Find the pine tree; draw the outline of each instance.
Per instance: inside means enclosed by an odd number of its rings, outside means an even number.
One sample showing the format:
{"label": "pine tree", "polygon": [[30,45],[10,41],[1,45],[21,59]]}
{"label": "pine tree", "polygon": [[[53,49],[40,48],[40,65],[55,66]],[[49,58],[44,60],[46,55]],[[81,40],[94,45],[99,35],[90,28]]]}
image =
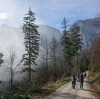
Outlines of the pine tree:
{"label": "pine tree", "polygon": [[67,23],[69,22],[64,18],[62,22],[63,27],[61,28],[64,28],[63,35],[61,38],[61,43],[63,46],[63,53],[65,64],[67,61],[68,71],[69,74],[69,65],[72,66],[71,63],[72,56],[71,53],[70,40],[69,38],[70,34],[69,36],[69,31],[66,30],[67,26],[68,27]]}
{"label": "pine tree", "polygon": [[71,36],[70,34],[70,39],[72,46],[71,44],[71,49],[73,49],[72,53],[73,51],[73,57],[76,56],[77,60],[77,73],[78,71],[78,59],[79,51],[83,50],[82,49],[82,43],[83,45],[82,40],[82,35],[78,32],[80,32],[80,27],[78,26],[77,25],[76,23],[70,30]]}
{"label": "pine tree", "polygon": [[24,44],[25,46],[25,50],[27,53],[23,55],[23,59],[25,68],[24,67],[23,71],[28,71],[29,73],[29,82],[31,82],[31,71],[35,71],[31,68],[31,65],[35,64],[36,65],[35,61],[37,58],[39,51],[39,37],[40,39],[39,34],[37,30],[38,26],[34,24],[36,17],[35,19],[35,14],[36,13],[32,12],[31,7],[26,15],[25,13],[25,17],[23,18],[24,24],[23,22],[23,26],[22,30],[23,28],[23,32],[25,35],[24,40],[25,40]]}

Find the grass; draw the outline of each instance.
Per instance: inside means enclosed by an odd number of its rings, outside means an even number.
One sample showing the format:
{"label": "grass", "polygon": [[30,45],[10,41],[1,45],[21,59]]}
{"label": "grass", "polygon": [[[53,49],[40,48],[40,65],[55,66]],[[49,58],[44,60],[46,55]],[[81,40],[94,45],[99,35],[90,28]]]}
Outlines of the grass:
{"label": "grass", "polygon": [[61,86],[67,83],[69,80],[68,78],[61,78],[61,79],[56,81],[56,82],[49,84],[47,84],[41,89],[34,90],[32,93],[31,99],[37,99],[37,98],[45,96],[49,94],[54,91]]}
{"label": "grass", "polygon": [[95,73],[92,75],[91,74],[89,81],[90,79],[90,82],[100,88],[100,73],[97,72]]}
{"label": "grass", "polygon": [[45,96],[51,93],[61,86],[67,83],[69,80],[68,78],[63,78],[65,77],[61,78],[61,79],[56,81],[56,82],[46,84],[44,87],[40,88],[39,87],[35,89],[33,88],[26,91],[28,92],[24,93],[20,93],[22,92],[20,91],[17,92],[17,91],[12,95],[10,97],[10,95],[6,93],[3,98],[0,98],[1,99],[39,99],[37,98]]}

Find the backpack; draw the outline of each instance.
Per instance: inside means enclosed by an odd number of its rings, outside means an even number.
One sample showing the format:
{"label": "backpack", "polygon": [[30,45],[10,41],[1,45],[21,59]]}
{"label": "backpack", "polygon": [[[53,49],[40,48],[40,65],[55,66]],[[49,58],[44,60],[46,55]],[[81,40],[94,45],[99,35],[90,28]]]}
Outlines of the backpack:
{"label": "backpack", "polygon": [[72,76],[72,81],[75,81],[75,76]]}

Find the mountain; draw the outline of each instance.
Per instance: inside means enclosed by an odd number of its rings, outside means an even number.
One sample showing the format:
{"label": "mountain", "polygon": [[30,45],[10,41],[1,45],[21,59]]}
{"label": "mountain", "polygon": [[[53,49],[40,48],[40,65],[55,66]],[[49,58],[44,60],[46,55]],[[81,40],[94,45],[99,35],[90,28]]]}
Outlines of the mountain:
{"label": "mountain", "polygon": [[[0,51],[4,53],[6,56],[7,52],[7,47],[12,46],[14,46],[15,50],[17,54],[18,58],[21,58],[22,55],[25,51],[24,52],[25,48],[23,44],[24,42],[24,33],[22,31],[22,26],[18,27],[12,27],[5,24],[4,24],[0,26]],[[38,31],[40,35],[40,37],[43,41],[45,38],[46,37],[50,42],[50,40],[53,35],[54,34],[57,40],[60,41],[60,39],[62,35],[60,31],[61,30],[58,30],[52,27],[45,25],[38,25],[39,27],[38,26]]]}
{"label": "mountain", "polygon": [[57,40],[61,40],[60,39],[62,35],[60,31],[60,30],[54,28],[46,25],[39,25],[38,32],[40,33],[40,37],[43,38],[45,35],[49,40],[53,35],[54,34],[57,39]]}
{"label": "mountain", "polygon": [[[12,27],[5,24],[4,24],[0,26],[0,49],[6,56],[7,52],[7,47],[10,46],[14,46],[16,50],[15,50],[18,55],[18,58],[21,58],[22,54],[25,52],[25,48],[23,44],[24,42],[24,33],[22,33],[22,26],[16,27]],[[80,33],[82,34],[84,46],[86,48],[92,44],[95,38],[98,38],[100,34],[99,35],[100,31],[100,27],[97,27],[98,19],[96,18],[93,19],[79,20],[72,24],[70,28],[73,27],[74,24],[78,24],[76,25],[80,26]],[[45,37],[48,39],[49,42],[53,34],[55,35],[58,41],[60,41],[60,39],[62,35],[60,31],[60,30],[54,28],[46,25],[37,25],[39,26],[38,31],[40,34],[41,39],[44,41]]]}
{"label": "mountain", "polygon": [[74,24],[78,24],[76,25],[80,26],[80,34],[82,34],[84,46],[86,48],[90,46],[93,42],[96,37],[97,39],[99,32],[100,34],[100,25],[97,23],[99,23],[99,19],[95,18],[91,19],[81,20],[79,20],[72,24],[70,28],[73,27]]}

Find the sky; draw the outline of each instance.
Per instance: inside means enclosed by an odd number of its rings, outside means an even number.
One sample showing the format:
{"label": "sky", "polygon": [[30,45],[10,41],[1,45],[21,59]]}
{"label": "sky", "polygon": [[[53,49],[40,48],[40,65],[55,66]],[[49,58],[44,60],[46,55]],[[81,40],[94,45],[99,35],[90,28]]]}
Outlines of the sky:
{"label": "sky", "polygon": [[50,26],[55,28],[61,30],[61,23],[64,17],[69,21],[69,25],[73,24],[74,22],[78,20],[82,20],[90,18],[94,18],[99,12],[100,8],[99,6],[100,4],[99,0],[0,0],[0,25],[5,24],[6,24],[10,26],[17,27],[23,24],[23,18],[28,11],[30,6],[32,10],[35,14],[36,22],[34,23],[38,24],[42,24]]}

